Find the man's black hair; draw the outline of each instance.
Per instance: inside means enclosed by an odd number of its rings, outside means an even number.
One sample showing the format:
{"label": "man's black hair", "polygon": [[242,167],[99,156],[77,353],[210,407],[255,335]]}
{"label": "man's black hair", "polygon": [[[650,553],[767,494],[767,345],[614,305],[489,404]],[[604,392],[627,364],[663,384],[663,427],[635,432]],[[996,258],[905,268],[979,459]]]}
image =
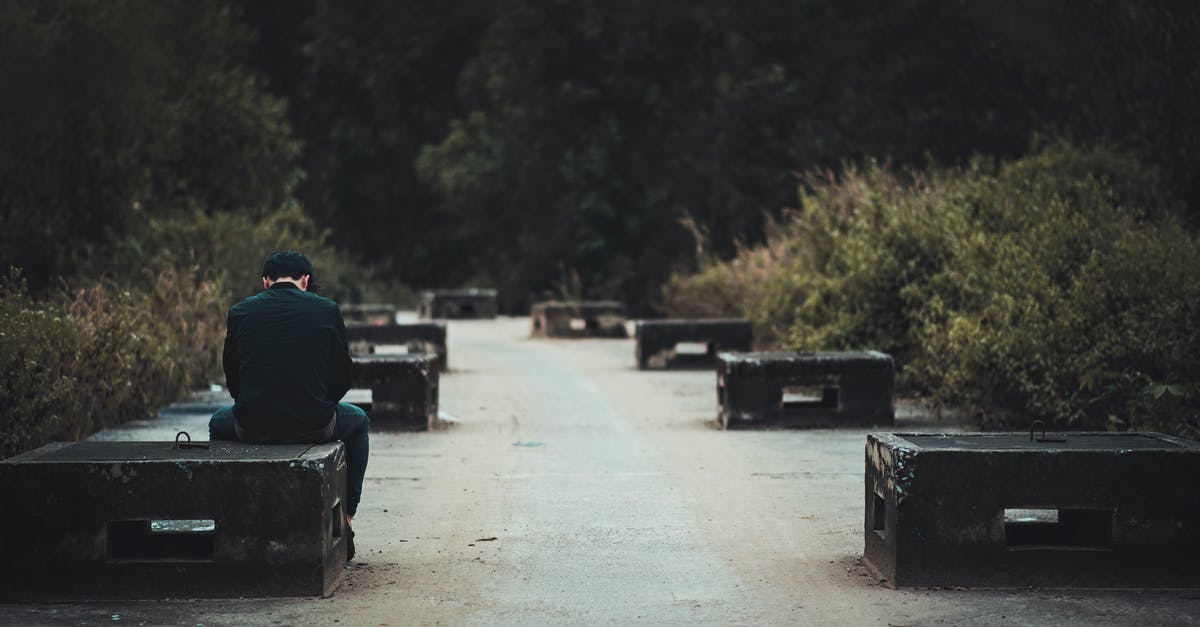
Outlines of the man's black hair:
{"label": "man's black hair", "polygon": [[296,251],[275,251],[267,258],[263,265],[262,276],[273,281],[285,276],[297,279],[305,275],[310,276],[310,284],[314,281],[312,264],[306,256]]}

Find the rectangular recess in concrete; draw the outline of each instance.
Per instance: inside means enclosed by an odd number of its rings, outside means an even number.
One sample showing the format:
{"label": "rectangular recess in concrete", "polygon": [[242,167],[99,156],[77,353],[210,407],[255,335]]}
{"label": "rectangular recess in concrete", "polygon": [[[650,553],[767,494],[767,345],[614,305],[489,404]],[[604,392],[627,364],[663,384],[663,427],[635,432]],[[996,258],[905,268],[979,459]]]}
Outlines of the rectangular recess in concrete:
{"label": "rectangular recess in concrete", "polygon": [[215,560],[215,538],[216,526],[213,520],[190,520],[186,521],[164,520],[122,520],[108,522],[106,529],[110,560],[210,561]]}
{"label": "rectangular recess in concrete", "polygon": [[869,509],[871,520],[871,529],[882,537],[886,537],[886,503],[881,493],[875,491],[874,498],[869,505]]}
{"label": "rectangular recess in concrete", "polygon": [[346,463],[342,443],[270,445],[212,441],[209,448],[178,449],[173,442],[85,442],[51,444],[0,462],[0,493],[5,494],[4,515],[0,517],[0,538],[20,538],[20,542],[5,542],[5,568],[0,571],[0,601],[282,596],[328,596],[340,583],[346,559],[346,539],[331,532],[345,520],[341,507],[346,491]]}
{"label": "rectangular recess in concrete", "polygon": [[[1162,434],[1087,432],[1058,434],[1056,441],[1040,441],[1025,433],[871,433],[866,442],[864,562],[894,587],[979,586],[1194,587],[1200,584],[1200,498],[1194,494],[1194,478],[1200,475],[1200,443]],[[884,533],[879,532],[881,499]]]}
{"label": "rectangular recess in concrete", "polygon": [[840,391],[837,386],[822,387],[818,386],[785,386],[782,391],[781,400],[781,408],[785,410],[800,410],[813,408],[828,409],[837,409],[839,405]]}
{"label": "rectangular recess in concrete", "polygon": [[661,320],[637,320],[635,326],[636,348],[635,356],[640,369],[712,368],[716,362],[716,354],[722,351],[751,351],[753,343],[752,322],[742,319],[665,319]]}
{"label": "rectangular recess in concrete", "polygon": [[1020,509],[1004,509],[1004,526],[1005,546],[1010,549],[1038,548],[1043,549],[1110,549],[1111,545],[1115,511],[1111,509]]}
{"label": "rectangular recess in concrete", "polygon": [[891,356],[877,352],[846,352],[790,353],[783,352],[743,353],[725,352],[717,354],[718,404],[720,425],[728,429],[764,427],[841,427],[886,426],[894,423],[893,391],[894,387],[894,368]]}
{"label": "rectangular recess in concrete", "polygon": [[699,356],[706,355],[710,352],[710,344],[706,342],[677,342],[673,348],[674,352],[678,355],[695,355]]}

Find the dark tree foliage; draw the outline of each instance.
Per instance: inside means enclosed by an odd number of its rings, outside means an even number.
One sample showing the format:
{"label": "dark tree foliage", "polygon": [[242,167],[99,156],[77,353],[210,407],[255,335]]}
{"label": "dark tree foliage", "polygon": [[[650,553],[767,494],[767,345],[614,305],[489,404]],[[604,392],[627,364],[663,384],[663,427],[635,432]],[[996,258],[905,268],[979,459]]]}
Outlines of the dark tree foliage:
{"label": "dark tree foliage", "polygon": [[964,2],[964,12],[984,31],[1001,56],[1019,68],[1019,81],[1008,86],[1022,96],[1024,108],[1035,116],[1035,126],[1041,133],[1066,137],[1078,143],[1106,143],[1135,152],[1142,159],[1163,169],[1171,177],[1170,186],[1187,204],[1192,228],[1200,225],[1200,178],[1194,174],[1200,166],[1200,75],[1200,3],[1183,0],[1074,0],[1055,2],[993,0],[980,3]]}
{"label": "dark tree foliage", "polygon": [[472,283],[498,286],[515,307],[576,275],[586,297],[621,297],[637,311],[653,304],[666,277],[693,262],[697,245],[684,220],[705,236],[706,252],[729,258],[740,242],[761,242],[764,218],[793,203],[800,174],[870,159],[904,165],[961,163],[975,154],[1014,158],[1048,137],[1128,151],[1165,171],[1168,190],[1187,203],[1193,218],[1200,203],[1200,112],[1200,4],[1178,0],[746,0],[469,0],[376,2],[324,0],[11,0],[0,7],[0,265],[20,264],[35,287],[147,215],[185,208],[259,215],[294,197],[331,232],[338,247],[418,288]]}
{"label": "dark tree foliage", "polygon": [[241,64],[244,30],[232,19],[226,4],[217,1],[51,0],[14,0],[0,4],[0,224],[0,267],[21,266],[34,288],[83,264],[99,272],[98,249],[149,216],[191,208],[258,212],[276,207],[291,196],[297,173],[293,160],[299,149],[289,129],[283,102],[266,94]]}
{"label": "dark tree foliage", "polygon": [[419,163],[422,174],[443,196],[435,211],[465,221],[471,255],[463,260],[474,273],[515,291],[545,289],[566,269],[577,273],[590,296],[617,296],[640,308],[652,300],[672,267],[689,258],[695,243],[679,221],[688,217],[706,233],[717,254],[730,254],[738,241],[759,239],[763,215],[775,213],[794,198],[794,171],[877,154],[905,162],[934,157],[955,159],[976,150],[1010,155],[1024,147],[1030,126],[1012,98],[991,88],[1008,80],[1009,67],[975,48],[978,30],[942,2],[709,2],[670,3],[630,0],[553,3],[516,0],[501,3],[462,78],[464,112],[441,143],[426,150]]}
{"label": "dark tree foliage", "polygon": [[451,118],[459,111],[456,95],[459,70],[473,51],[486,17],[475,0],[450,0],[435,2],[344,2],[316,0],[312,17],[312,40],[304,47],[310,64],[299,87],[303,95],[293,106],[295,124],[306,145],[304,164],[307,175],[299,194],[309,212],[334,228],[334,239],[342,249],[408,283],[425,286],[464,280],[464,251],[459,221],[438,208],[438,197],[416,177],[415,160],[423,145],[440,141]]}

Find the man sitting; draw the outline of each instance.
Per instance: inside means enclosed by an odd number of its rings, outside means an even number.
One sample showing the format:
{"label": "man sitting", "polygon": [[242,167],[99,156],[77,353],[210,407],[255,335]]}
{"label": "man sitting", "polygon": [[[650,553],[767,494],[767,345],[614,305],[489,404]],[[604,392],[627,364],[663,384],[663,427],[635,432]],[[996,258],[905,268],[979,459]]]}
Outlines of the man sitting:
{"label": "man sitting", "polygon": [[[271,253],[262,268],[263,291],[236,304],[229,310],[223,358],[227,387],[235,403],[214,413],[209,422],[210,439],[265,443],[321,443],[341,440],[345,446],[348,468],[347,523],[350,527],[360,499],[369,453],[369,418],[360,407],[339,401],[351,387],[351,362],[343,318],[336,302],[313,293],[313,267],[305,255],[290,250]],[[348,560],[354,556],[353,529],[348,534]]]}

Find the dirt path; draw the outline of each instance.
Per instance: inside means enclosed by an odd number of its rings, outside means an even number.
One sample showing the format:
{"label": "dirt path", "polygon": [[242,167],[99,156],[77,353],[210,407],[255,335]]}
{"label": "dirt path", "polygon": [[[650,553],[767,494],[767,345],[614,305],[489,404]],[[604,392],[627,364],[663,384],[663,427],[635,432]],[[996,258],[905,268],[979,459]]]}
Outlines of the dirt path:
{"label": "dirt path", "polygon": [[[1183,624],[1200,622],[1200,591],[1108,591],[1015,589],[894,591],[881,586],[861,564],[863,516],[861,499],[865,431],[720,432],[707,423],[715,414],[715,379],[711,372],[640,372],[634,369],[632,340],[529,340],[526,318],[450,323],[450,357],[455,369],[442,377],[441,409],[456,421],[452,428],[425,434],[375,432],[363,503],[355,522],[359,556],[331,599],[253,599],[0,606],[0,621],[9,624],[75,623],[369,625],[458,624],[768,624],[893,625],[926,624]],[[168,439],[179,428],[203,434],[204,416],[175,414],[100,435],[104,438]],[[937,428],[909,420],[903,429]]]}

